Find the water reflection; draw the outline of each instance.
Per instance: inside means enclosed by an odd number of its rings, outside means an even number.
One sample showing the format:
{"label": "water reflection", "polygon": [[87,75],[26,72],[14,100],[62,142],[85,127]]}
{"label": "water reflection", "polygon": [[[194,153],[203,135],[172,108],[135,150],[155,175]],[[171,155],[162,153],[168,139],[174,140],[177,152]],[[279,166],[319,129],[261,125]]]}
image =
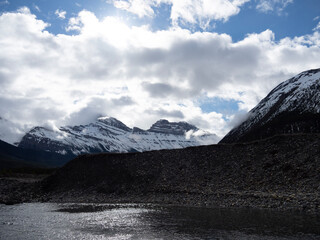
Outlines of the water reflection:
{"label": "water reflection", "polygon": [[123,204],[119,205],[111,204],[24,204],[12,206],[0,205],[0,239],[102,239],[211,239],[320,239],[320,216],[310,215],[294,212],[284,212],[241,209],[216,209],[151,205]]}

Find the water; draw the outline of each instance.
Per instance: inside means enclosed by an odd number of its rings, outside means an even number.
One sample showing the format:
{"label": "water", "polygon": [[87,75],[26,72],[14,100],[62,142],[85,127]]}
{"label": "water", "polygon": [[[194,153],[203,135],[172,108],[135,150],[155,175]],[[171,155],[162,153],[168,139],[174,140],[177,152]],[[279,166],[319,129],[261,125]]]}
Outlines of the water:
{"label": "water", "polygon": [[268,210],[228,209],[195,208],[152,205],[124,204],[65,204],[33,203],[8,206],[0,204],[0,239],[8,240],[24,239],[28,240],[47,239],[137,239],[144,239],[149,240],[158,239],[231,239],[320,239],[320,216],[310,215],[294,212],[280,212]]}

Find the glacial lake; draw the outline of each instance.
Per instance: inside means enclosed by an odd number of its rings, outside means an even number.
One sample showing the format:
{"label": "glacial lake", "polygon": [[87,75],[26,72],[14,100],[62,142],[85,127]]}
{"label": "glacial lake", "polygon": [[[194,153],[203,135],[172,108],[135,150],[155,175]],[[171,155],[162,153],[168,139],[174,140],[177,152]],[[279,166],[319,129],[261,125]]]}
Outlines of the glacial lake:
{"label": "glacial lake", "polygon": [[305,214],[297,212],[285,212],[269,210],[237,209],[223,209],[188,207],[183,207],[137,204],[65,204],[43,203],[31,203],[7,206],[0,204],[0,239],[7,240],[24,239],[28,240],[57,239],[109,239],[113,240],[140,239],[150,240],[155,239],[195,239],[212,239],[216,240],[227,239],[320,239],[320,216]]}

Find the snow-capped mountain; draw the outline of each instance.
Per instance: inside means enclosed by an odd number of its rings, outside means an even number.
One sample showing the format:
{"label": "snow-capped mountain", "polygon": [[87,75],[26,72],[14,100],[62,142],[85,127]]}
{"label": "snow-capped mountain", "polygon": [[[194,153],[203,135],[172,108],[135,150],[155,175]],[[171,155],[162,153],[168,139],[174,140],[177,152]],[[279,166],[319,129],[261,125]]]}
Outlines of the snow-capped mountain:
{"label": "snow-capped mountain", "polygon": [[311,133],[320,132],[320,69],[315,69],[303,72],[292,78],[282,83],[275,88],[254,108],[248,113],[248,118],[241,124],[229,132],[220,142],[221,143],[241,142],[264,138],[279,134],[304,133]]}
{"label": "snow-capped mountain", "polygon": [[200,130],[199,129],[193,125],[190,124],[186,122],[169,122],[168,120],[162,119],[161,119],[151,126],[151,127],[148,131],[150,132],[166,134],[183,135],[185,135],[185,133],[191,130],[196,131]]}
{"label": "snow-capped mountain", "polygon": [[83,153],[110,152],[121,152],[144,151],[164,149],[182,148],[192,146],[217,143],[219,139],[215,134],[204,132],[200,132],[200,130],[194,126],[185,122],[170,122],[166,120],[160,120],[154,124],[149,130],[143,130],[135,127],[132,129],[128,127],[120,121],[111,117],[101,117],[94,122],[87,125],[60,127],[59,131],[41,127],[35,127],[24,136],[20,142],[19,147],[43,150],[62,154],[75,155]]}

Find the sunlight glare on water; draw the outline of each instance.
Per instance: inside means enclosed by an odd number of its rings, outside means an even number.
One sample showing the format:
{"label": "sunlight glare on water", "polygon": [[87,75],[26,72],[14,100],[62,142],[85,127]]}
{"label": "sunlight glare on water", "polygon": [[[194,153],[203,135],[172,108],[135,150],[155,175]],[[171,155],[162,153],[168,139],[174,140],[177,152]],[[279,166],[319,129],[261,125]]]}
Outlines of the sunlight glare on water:
{"label": "sunlight glare on water", "polygon": [[89,239],[93,240],[108,239],[114,240],[143,239],[149,240],[156,239],[171,239],[175,240],[186,239],[265,239],[320,239],[320,216],[262,210],[193,208],[153,205],[123,204],[65,204],[33,203],[8,206],[0,204],[0,239],[6,240],[21,239],[31,240],[44,239]]}

